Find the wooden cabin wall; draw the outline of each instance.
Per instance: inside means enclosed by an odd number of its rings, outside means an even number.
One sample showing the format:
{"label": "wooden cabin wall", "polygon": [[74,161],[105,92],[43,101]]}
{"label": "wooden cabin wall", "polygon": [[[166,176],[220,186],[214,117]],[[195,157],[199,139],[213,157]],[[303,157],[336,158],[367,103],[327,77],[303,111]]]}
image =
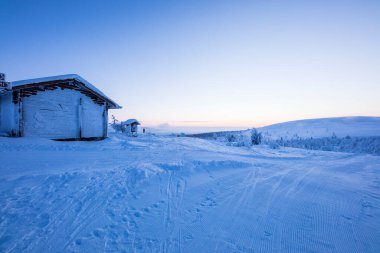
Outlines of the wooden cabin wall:
{"label": "wooden cabin wall", "polygon": [[78,117],[78,106],[80,97],[80,93],[73,90],[65,89],[66,90],[57,89],[55,90],[39,91],[37,94],[22,98],[22,115],[23,135],[29,137],[42,137],[54,139],[73,138],[79,138]]}
{"label": "wooden cabin wall", "polygon": [[73,89],[59,89],[39,91],[34,95],[22,98],[22,114],[23,136],[35,136],[53,139],[61,139],[103,137],[104,128],[103,123],[103,119],[104,105],[100,105],[96,103],[89,97]]}
{"label": "wooden cabin wall", "polygon": [[103,120],[103,137],[107,137],[108,133],[108,109],[107,104],[105,101],[104,103]]}
{"label": "wooden cabin wall", "polygon": [[12,102],[12,93],[10,92],[6,92],[8,93],[4,93],[0,94],[0,135],[3,136],[13,136],[17,135],[18,131],[18,121],[17,123],[18,117],[18,106],[17,106],[13,103]]}
{"label": "wooden cabin wall", "polygon": [[97,137],[103,137],[103,127],[104,121],[103,119],[104,105],[100,105],[94,102],[86,96],[83,96],[81,93],[82,99],[82,137],[84,138]]}

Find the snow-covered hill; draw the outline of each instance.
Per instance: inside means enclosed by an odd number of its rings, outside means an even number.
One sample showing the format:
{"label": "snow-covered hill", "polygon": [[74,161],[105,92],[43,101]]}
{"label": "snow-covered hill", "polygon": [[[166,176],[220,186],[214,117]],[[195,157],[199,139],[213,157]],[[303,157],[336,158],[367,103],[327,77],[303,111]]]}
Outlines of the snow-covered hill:
{"label": "snow-covered hill", "polygon": [[313,119],[292,121],[271,125],[260,128],[258,129],[263,134],[265,138],[272,139],[277,139],[282,138],[287,139],[298,138],[307,138],[314,137],[312,138],[330,137],[334,135],[338,137],[344,137],[348,136],[355,137],[380,136],[380,117],[338,117],[336,118],[329,118]]}
{"label": "snow-covered hill", "polygon": [[[342,117],[338,118],[329,118],[302,120],[287,122],[267,126],[257,129],[261,134],[262,143],[270,146],[274,148],[281,146],[310,149],[315,150],[334,151],[356,153],[363,153],[380,155],[380,117]],[[188,136],[211,140],[216,140],[235,146],[251,146],[252,137],[252,128],[247,130],[215,132],[188,135]]]}
{"label": "snow-covered hill", "polygon": [[57,142],[40,139],[16,138],[0,138],[0,252],[380,252],[380,157],[376,156],[282,148],[275,150],[261,146],[252,148],[227,146],[223,143],[199,139],[144,135],[134,138],[113,134],[107,140],[92,142]]}

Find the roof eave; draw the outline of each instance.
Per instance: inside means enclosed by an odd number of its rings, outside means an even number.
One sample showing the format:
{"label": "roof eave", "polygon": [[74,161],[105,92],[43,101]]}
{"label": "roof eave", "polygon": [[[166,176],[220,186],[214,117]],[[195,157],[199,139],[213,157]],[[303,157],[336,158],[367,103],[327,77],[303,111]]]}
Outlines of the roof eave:
{"label": "roof eave", "polygon": [[104,100],[108,105],[109,110],[110,109],[121,109],[122,107],[114,101],[108,97],[101,91],[93,85],[80,76],[76,74],[66,74],[68,75],[55,76],[50,78],[55,78],[55,80],[49,80],[49,76],[48,78],[42,78],[30,79],[29,83],[25,82],[29,80],[23,80],[14,82],[12,82],[16,84],[18,83],[22,83],[21,85],[17,85],[12,87],[13,90],[17,90],[25,88],[29,86],[30,85],[35,85],[42,84],[55,81],[60,82],[71,81],[75,81],[80,83],[85,88]]}
{"label": "roof eave", "polygon": [[112,105],[107,107],[110,109],[122,109],[123,107],[119,105],[114,103],[109,103],[108,101],[109,106],[110,105]]}

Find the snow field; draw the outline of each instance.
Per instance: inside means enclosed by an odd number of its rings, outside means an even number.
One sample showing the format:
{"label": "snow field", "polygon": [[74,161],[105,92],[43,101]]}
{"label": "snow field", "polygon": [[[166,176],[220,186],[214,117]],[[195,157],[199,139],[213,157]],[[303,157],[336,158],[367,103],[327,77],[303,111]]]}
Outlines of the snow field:
{"label": "snow field", "polygon": [[0,252],[380,252],[380,157],[375,156],[281,148],[276,150],[258,146],[252,150],[240,147],[228,147],[221,143],[192,138],[159,137],[147,135],[136,138],[130,138],[114,134],[107,140],[96,142],[57,142],[39,139],[17,138],[0,138]]}

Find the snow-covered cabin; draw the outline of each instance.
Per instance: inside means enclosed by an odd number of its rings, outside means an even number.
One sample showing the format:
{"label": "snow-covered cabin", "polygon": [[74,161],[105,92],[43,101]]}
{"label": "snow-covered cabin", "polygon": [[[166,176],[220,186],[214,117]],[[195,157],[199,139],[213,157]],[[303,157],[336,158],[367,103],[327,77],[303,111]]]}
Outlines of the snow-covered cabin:
{"label": "snow-covered cabin", "polygon": [[128,120],[121,122],[122,127],[123,131],[124,132],[128,135],[132,136],[136,136],[138,131],[138,125],[140,125],[140,122],[138,120],[134,119],[128,119]]}
{"label": "snow-covered cabin", "polygon": [[0,135],[7,136],[19,136],[42,137],[52,139],[74,139],[103,138],[107,136],[108,118],[108,109],[117,109],[121,107],[94,86],[78,75],[74,74],[63,75],[11,82],[13,88],[9,91],[4,91],[0,93]]}

